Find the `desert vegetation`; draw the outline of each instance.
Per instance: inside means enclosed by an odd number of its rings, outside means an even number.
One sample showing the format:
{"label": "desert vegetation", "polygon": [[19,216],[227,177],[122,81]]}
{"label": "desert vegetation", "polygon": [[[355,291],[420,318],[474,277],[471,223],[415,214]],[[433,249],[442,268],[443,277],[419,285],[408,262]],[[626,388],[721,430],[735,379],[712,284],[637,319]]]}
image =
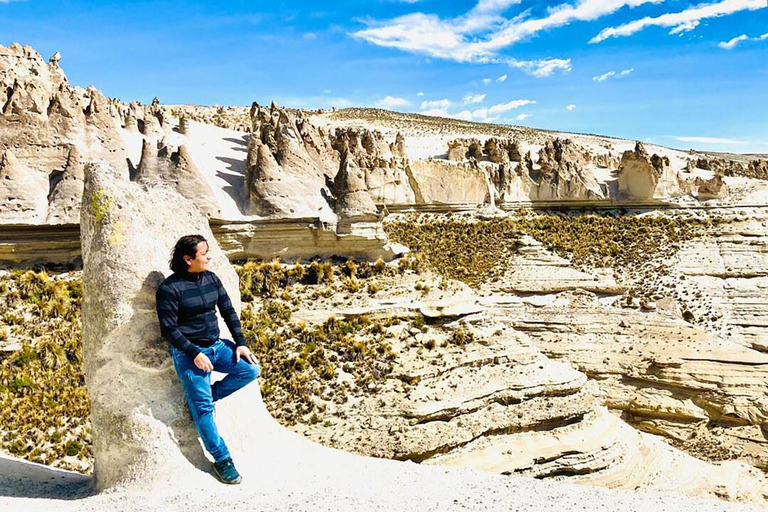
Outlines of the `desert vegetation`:
{"label": "desert vegetation", "polygon": [[90,469],[90,407],[81,366],[81,329],[80,316],[82,296],[82,286],[79,273],[51,276],[45,270],[9,272],[0,277],[0,290],[4,299],[0,304],[0,342],[17,345],[18,350],[0,353],[0,449],[31,461],[83,471]]}
{"label": "desert vegetation", "polygon": [[[625,300],[630,305],[661,298],[663,292],[682,300],[672,282],[666,281],[672,258],[684,243],[706,235],[714,222],[691,215],[541,214],[521,210],[509,216],[480,219],[462,215],[446,216],[427,214],[409,214],[384,224],[391,240],[402,243],[418,253],[428,267],[449,278],[461,280],[475,287],[500,279],[509,268],[512,256],[519,250],[521,236],[527,235],[541,242],[549,250],[568,259],[578,268],[611,268],[617,279],[629,286]],[[695,320],[689,310],[689,321]]]}

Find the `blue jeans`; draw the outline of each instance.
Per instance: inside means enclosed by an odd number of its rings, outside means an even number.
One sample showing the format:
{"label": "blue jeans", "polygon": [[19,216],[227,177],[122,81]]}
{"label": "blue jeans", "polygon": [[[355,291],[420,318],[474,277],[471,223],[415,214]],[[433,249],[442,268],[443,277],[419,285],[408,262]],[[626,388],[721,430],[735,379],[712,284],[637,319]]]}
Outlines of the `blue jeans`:
{"label": "blue jeans", "polygon": [[184,387],[190,412],[197,431],[206,449],[217,463],[231,457],[223,438],[219,435],[213,414],[215,402],[228,396],[256,379],[260,373],[260,365],[248,363],[241,357],[239,361],[235,361],[235,345],[232,341],[219,339],[210,347],[200,349],[210,360],[215,371],[227,374],[225,378],[211,385],[211,374],[197,368],[193,361],[189,356],[172,346],[170,350],[176,371]]}

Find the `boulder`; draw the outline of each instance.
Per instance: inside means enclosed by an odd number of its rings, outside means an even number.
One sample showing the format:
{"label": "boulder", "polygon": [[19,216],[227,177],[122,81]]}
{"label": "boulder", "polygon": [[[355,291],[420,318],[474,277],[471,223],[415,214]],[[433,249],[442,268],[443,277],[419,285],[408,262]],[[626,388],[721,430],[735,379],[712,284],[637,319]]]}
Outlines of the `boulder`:
{"label": "boulder", "polygon": [[[165,486],[175,492],[187,486],[199,489],[210,476],[195,430],[185,406],[184,394],[168,352],[168,343],[161,338],[155,308],[155,290],[168,273],[169,254],[177,239],[184,235],[198,233],[207,238],[213,258],[211,268],[221,279],[238,311],[241,305],[237,275],[213,236],[206,218],[194,204],[169,187],[150,186],[129,181],[102,161],[85,167],[85,187],[81,212],[81,237],[83,260],[83,367],[91,403],[94,474],[97,489],[121,488],[130,491],[146,493]],[[245,454],[259,433],[243,427],[253,421],[254,410],[247,403],[257,397],[257,387],[250,386],[217,405],[217,422],[235,456]],[[222,332],[226,337],[228,330],[222,324]],[[230,428],[236,421],[239,429]]]}

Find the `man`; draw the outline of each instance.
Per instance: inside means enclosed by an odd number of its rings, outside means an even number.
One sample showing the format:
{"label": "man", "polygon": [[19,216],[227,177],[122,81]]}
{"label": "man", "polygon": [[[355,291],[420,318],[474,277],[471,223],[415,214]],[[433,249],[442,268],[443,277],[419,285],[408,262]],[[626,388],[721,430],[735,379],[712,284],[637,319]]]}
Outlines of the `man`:
{"label": "man", "polygon": [[[192,419],[206,449],[214,459],[214,473],[225,484],[239,484],[242,479],[235,467],[225,442],[218,432],[214,415],[214,402],[224,398],[256,379],[260,373],[260,367],[245,343],[238,316],[219,278],[208,269],[211,258],[207,241],[201,235],[188,235],[178,240],[172,252],[170,267],[173,273],[161,283],[156,293],[156,306],[162,336],[170,343],[170,350],[176,371],[183,385]],[[219,339],[220,332],[215,310],[217,306],[235,341]],[[211,386],[209,373],[214,370],[228,375]]]}

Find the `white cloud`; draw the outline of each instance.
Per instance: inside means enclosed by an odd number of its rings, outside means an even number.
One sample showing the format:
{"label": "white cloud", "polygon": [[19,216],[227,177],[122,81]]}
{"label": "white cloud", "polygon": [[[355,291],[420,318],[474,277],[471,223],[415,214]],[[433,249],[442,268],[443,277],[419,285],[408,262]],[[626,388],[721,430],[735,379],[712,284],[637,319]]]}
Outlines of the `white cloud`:
{"label": "white cloud", "polygon": [[291,96],[274,98],[278,105],[296,108],[304,108],[308,109],[323,108],[327,109],[332,107],[345,108],[359,105],[358,103],[343,97],[332,97],[325,95],[321,96]]}
{"label": "white cloud", "polygon": [[737,140],[721,138],[705,137],[698,137],[685,136],[681,137],[673,137],[677,140],[683,142],[703,143],[708,144],[734,144],[739,145],[746,144],[746,141]]}
{"label": "white cloud", "polygon": [[429,110],[425,110],[418,112],[423,115],[424,115],[440,117],[451,117],[446,110],[442,109],[427,109]]}
{"label": "white cloud", "polygon": [[493,80],[494,79],[488,78],[484,78],[482,81],[484,85],[489,85]]}
{"label": "white cloud", "polygon": [[720,42],[717,46],[723,49],[730,50],[736,47],[740,43],[746,41],[759,42],[768,39],[768,33],[767,33],[760,36],[751,38],[745,34],[735,37],[730,40],[726,42]]}
{"label": "white cloud", "polygon": [[614,71],[610,71],[598,76],[594,76],[592,80],[596,82],[601,82],[615,75],[617,73]]}
{"label": "white cloud", "polygon": [[[665,0],[579,0],[574,4],[564,3],[548,8],[546,16],[539,18],[531,18],[529,9],[513,17],[506,17],[502,15],[507,8],[520,0],[480,0],[472,9],[461,15],[451,18],[442,18],[435,14],[418,12],[383,20],[365,20],[367,27],[349,35],[376,45],[458,62],[507,62],[507,58],[501,57],[498,52],[522,40],[530,38],[543,31],[570,24],[575,21],[591,21],[613,13],[625,7],[631,8],[650,3],[660,3]],[[553,73],[548,67],[538,68],[536,76],[548,76]],[[551,63],[566,59],[545,59]],[[530,67],[512,66],[528,71]]]}
{"label": "white cloud", "polygon": [[697,27],[702,19],[716,18],[745,10],[755,10],[768,7],[768,0],[723,0],[719,2],[707,4],[700,4],[680,12],[664,14],[656,17],[646,17],[615,27],[604,28],[600,33],[590,40],[590,43],[598,43],[612,37],[619,37],[632,35],[650,26],[672,27],[670,34],[681,33],[692,30]]}
{"label": "white cloud", "polygon": [[576,109],[576,105],[574,104],[570,104],[565,108],[569,111],[572,111]]}
{"label": "white cloud", "polygon": [[445,111],[452,105],[451,101],[447,99],[443,99],[441,100],[423,101],[420,106],[421,110],[426,110],[437,109]]}
{"label": "white cloud", "polygon": [[634,70],[634,68],[629,68],[623,70],[619,72],[612,70],[605,73],[601,75],[595,76],[592,79],[593,81],[598,82],[602,82],[608,79],[613,77],[618,78],[625,77],[631,74]]}
{"label": "white cloud", "polygon": [[411,105],[409,101],[405,99],[400,97],[386,96],[386,97],[376,102],[376,106],[383,108],[398,108],[407,107]]}
{"label": "white cloud", "polygon": [[733,38],[726,42],[720,42],[717,46],[723,49],[730,50],[737,46],[740,42],[749,40],[750,39],[747,35],[743,34]]}
{"label": "white cloud", "polygon": [[521,113],[514,118],[519,121],[523,121],[529,117],[530,117],[530,114]]}
{"label": "white cloud", "polygon": [[422,97],[420,96],[424,96],[425,93],[421,91],[419,91],[418,93],[417,91],[417,96]]}
{"label": "white cloud", "polygon": [[507,74],[504,74],[502,75],[496,79],[496,83],[497,82],[501,83],[506,81],[508,77]]}
{"label": "white cloud", "polygon": [[489,108],[489,112],[493,114],[501,113],[518,108],[524,106],[537,103],[536,101],[530,100],[514,100],[509,102],[500,104],[496,104]]}
{"label": "white cloud", "polygon": [[463,97],[463,103],[466,104],[482,103],[485,99],[486,98],[486,94],[468,94]]}
{"label": "white cloud", "polygon": [[468,110],[464,110],[458,113],[457,113],[452,116],[453,117],[460,119],[469,121],[473,120],[473,113]]}
{"label": "white cloud", "polygon": [[509,60],[508,64],[514,68],[522,69],[523,71],[536,77],[547,77],[552,75],[556,70],[560,69],[563,73],[567,73],[572,70],[571,59],[562,59],[548,58],[546,59],[527,61]]}
{"label": "white cloud", "polygon": [[321,92],[323,92],[323,94],[330,94],[332,91],[329,89],[325,89]]}
{"label": "white cloud", "polygon": [[317,39],[317,35],[311,32],[309,32],[302,35],[305,40],[312,41]]}
{"label": "white cloud", "polygon": [[[426,115],[431,115],[445,117],[449,117],[468,121],[485,122],[492,122],[500,119],[501,115],[506,112],[528,105],[535,104],[537,101],[529,100],[513,100],[509,102],[496,104],[490,107],[484,107],[473,110],[466,109],[455,113],[449,113],[447,109],[449,105],[442,105],[446,108],[435,108],[428,110],[423,109],[420,113]],[[529,113],[524,115],[528,117]]]}

